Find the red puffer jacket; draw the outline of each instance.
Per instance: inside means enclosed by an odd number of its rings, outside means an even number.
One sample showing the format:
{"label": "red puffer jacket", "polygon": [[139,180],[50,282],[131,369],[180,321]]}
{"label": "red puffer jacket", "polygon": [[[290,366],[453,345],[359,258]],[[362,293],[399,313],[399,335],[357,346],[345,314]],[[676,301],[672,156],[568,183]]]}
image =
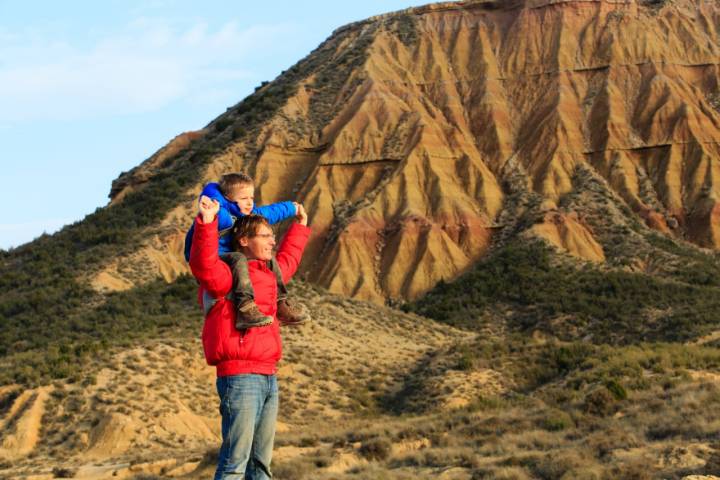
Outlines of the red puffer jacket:
{"label": "red puffer jacket", "polygon": [[[200,284],[200,298],[203,290],[218,300],[205,317],[202,338],[207,364],[216,366],[218,377],[248,373],[263,374],[274,374],[282,353],[282,349],[278,319],[268,326],[251,328],[241,332],[234,328],[236,314],[233,302],[225,298],[232,288],[232,275],[229,266],[219,258],[217,217],[212,223],[205,224],[199,215],[195,222],[190,259],[191,271]],[[276,317],[277,303],[277,279],[264,261],[252,260],[248,262],[250,278],[255,292],[255,302],[262,313]],[[310,233],[309,227],[295,223],[289,228],[278,249],[276,256],[283,278],[287,283],[297,269]]]}

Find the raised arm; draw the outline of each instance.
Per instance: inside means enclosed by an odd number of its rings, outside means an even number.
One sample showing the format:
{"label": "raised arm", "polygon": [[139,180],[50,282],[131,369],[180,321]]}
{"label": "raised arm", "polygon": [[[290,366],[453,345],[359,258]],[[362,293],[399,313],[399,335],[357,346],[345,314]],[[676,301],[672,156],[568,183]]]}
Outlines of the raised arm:
{"label": "raised arm", "polygon": [[256,207],[254,208],[252,213],[265,217],[268,221],[268,223],[273,224],[278,223],[289,218],[296,216],[297,212],[296,204],[293,202],[287,201]]}
{"label": "raised arm", "polygon": [[276,255],[277,260],[281,270],[284,282],[289,281],[295,273],[299,265],[311,231],[307,224],[307,215],[303,206],[296,203],[296,221],[287,231],[281,242]]}
{"label": "raised arm", "polygon": [[195,220],[192,244],[190,254],[190,266],[193,274],[200,284],[202,288],[215,298],[221,297],[227,294],[232,286],[232,274],[227,264],[220,260],[218,252],[218,224],[217,215],[219,208],[218,202],[206,196],[202,196],[199,203],[199,213]]}
{"label": "raised arm", "polygon": [[[222,196],[217,183],[208,183],[203,189],[200,195],[201,200],[203,196],[213,201],[217,201],[219,206],[218,210],[216,214],[217,220],[217,227],[220,232],[227,231],[233,227],[237,217],[241,215],[235,204],[225,201],[221,201]],[[192,243],[194,235],[194,225],[195,221],[186,234],[184,252],[185,259],[189,262]]]}

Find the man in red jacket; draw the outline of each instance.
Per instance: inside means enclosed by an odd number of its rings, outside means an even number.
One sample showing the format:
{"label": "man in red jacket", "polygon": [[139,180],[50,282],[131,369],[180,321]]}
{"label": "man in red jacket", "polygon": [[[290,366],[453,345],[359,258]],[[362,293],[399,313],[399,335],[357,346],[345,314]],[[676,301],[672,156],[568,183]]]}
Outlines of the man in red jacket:
{"label": "man in red jacket", "polygon": [[[276,366],[281,357],[281,340],[276,312],[277,306],[277,279],[267,264],[272,258],[275,237],[266,220],[259,215],[248,215],[237,221],[233,245],[247,257],[250,277],[255,293],[255,301],[261,313],[275,318],[270,325],[238,331],[234,326],[236,312],[231,299],[226,298],[232,289],[232,275],[229,267],[218,256],[217,202],[203,195],[199,203],[199,214],[196,219],[190,256],[190,266],[193,274],[200,284],[200,298],[211,298],[214,303],[206,314],[202,335],[204,351],[207,362],[217,368],[217,389],[220,399],[223,441],[214,479],[251,480],[271,479],[270,467],[278,408],[278,388],[276,376]],[[299,206],[296,221],[289,229],[279,247],[276,256],[284,281],[288,282],[297,269],[310,233],[304,208]]]}

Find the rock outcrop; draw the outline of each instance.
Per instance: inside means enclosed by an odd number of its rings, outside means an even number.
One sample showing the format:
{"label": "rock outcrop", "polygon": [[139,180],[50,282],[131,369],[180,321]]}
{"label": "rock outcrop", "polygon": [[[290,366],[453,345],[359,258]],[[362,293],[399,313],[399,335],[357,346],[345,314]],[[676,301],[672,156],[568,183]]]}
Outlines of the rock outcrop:
{"label": "rock outcrop", "polygon": [[[498,218],[511,207],[509,177],[520,175],[522,189],[540,199],[538,223],[525,229],[577,257],[593,261],[605,260],[602,242],[579,220],[585,212],[569,211],[561,200],[574,189],[573,178],[579,167],[588,168],[650,228],[710,248],[720,249],[720,112],[720,4],[703,0],[647,1],[635,0],[519,0],[443,3],[380,16],[339,29],[311,55],[255,95],[261,95],[303,68],[305,72],[281,106],[250,135],[244,133],[243,103],[230,109],[221,119],[233,132],[190,194],[197,194],[203,183],[228,170],[246,170],[256,177],[258,201],[265,203],[292,198],[304,203],[310,212],[313,234],[302,269],[306,278],[335,292],[376,301],[417,298],[441,279],[453,279],[486,253],[499,229]],[[122,266],[149,264],[146,270],[171,278],[184,270],[177,239],[190,223],[195,203],[183,201],[148,238],[167,239],[167,246],[158,246],[155,239]],[[105,272],[104,285],[137,283],[132,267],[124,274],[112,263]]]}

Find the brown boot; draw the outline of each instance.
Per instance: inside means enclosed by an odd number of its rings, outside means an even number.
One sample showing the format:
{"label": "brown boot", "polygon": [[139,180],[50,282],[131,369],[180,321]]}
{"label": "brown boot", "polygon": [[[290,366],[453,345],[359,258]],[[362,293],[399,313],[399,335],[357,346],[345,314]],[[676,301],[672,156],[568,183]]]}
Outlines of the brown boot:
{"label": "brown boot", "polygon": [[235,325],[238,330],[269,325],[273,322],[273,317],[263,314],[258,308],[254,301],[251,300],[241,305],[238,305]]}
{"label": "brown boot", "polygon": [[287,299],[279,299],[277,305],[277,316],[282,326],[295,326],[300,325],[308,321],[310,317],[306,307],[304,305],[292,302]]}

